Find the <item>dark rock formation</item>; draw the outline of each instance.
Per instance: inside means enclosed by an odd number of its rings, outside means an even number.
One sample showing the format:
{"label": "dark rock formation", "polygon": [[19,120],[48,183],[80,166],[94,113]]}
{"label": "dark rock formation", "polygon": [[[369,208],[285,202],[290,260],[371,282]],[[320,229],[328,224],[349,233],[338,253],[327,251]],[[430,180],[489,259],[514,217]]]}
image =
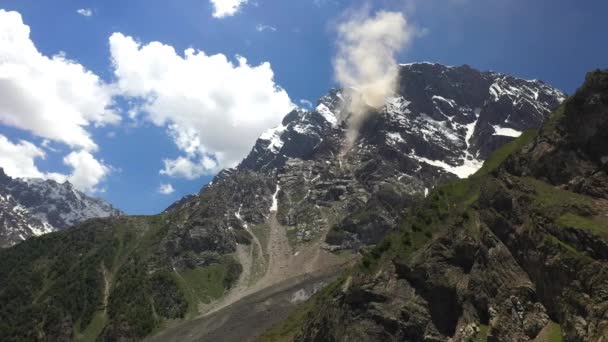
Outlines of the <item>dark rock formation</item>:
{"label": "dark rock formation", "polygon": [[606,183],[606,161],[602,159],[608,152],[605,127],[608,120],[608,70],[589,73],[585,83],[548,121],[538,135],[527,134],[493,154],[483,169],[469,179],[452,182],[435,190],[400,222],[400,228],[365,255],[361,264],[351,275],[325,290],[310,305],[297,315],[302,320],[289,323],[297,327],[290,339],[297,341],[447,341],[507,341],[548,340],[550,335],[568,341],[605,341],[608,336],[608,205]]}
{"label": "dark rock formation", "polygon": [[417,201],[437,185],[451,179],[467,177],[478,169],[491,151],[512,140],[527,129],[537,128],[564,99],[564,94],[539,81],[528,81],[493,72],[480,72],[467,66],[449,67],[437,64],[420,63],[401,66],[399,92],[363,124],[357,141],[351,150],[344,153],[344,138],[347,127],[347,96],[342,90],[333,90],[319,100],[317,107],[311,112],[295,110],[286,116],[281,125],[263,134],[247,157],[237,168],[272,175],[280,186],[279,220],[293,231],[298,243],[321,238],[329,226],[333,227],[327,236],[328,249],[356,248],[377,243],[412,203]]}

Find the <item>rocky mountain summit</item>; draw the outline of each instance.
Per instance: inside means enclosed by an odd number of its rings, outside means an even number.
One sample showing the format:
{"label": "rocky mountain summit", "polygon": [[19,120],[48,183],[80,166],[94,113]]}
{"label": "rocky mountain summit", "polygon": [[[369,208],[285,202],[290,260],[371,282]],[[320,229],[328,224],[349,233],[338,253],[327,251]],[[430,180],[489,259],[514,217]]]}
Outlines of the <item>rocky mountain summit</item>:
{"label": "rocky mountain summit", "polygon": [[298,243],[310,241],[324,235],[330,225],[335,227],[326,238],[330,249],[342,249],[377,243],[395,223],[395,219],[417,198],[425,196],[436,185],[454,178],[464,178],[477,171],[492,151],[522,134],[526,129],[537,128],[566,97],[563,93],[539,81],[528,81],[493,72],[480,72],[467,66],[450,67],[437,64],[419,63],[400,66],[399,91],[384,107],[371,114],[361,129],[358,140],[351,150],[344,153],[343,149],[348,115],[346,92],[334,89],[320,99],[314,111],[295,110],[288,114],[280,125],[264,133],[235,172],[260,172],[274,176],[279,192],[279,221],[286,226]]}
{"label": "rocky mountain summit", "polygon": [[467,66],[449,67],[437,64],[420,63],[400,66],[399,91],[364,121],[354,145],[348,150],[344,150],[349,114],[347,107],[349,91],[335,89],[320,99],[314,110],[295,109],[287,114],[280,125],[266,132],[258,139],[250,153],[236,168],[222,171],[198,193],[176,202],[159,215],[148,217],[118,217],[90,220],[73,229],[32,239],[0,252],[0,283],[7,285],[0,288],[0,339],[11,341],[25,338],[55,340],[86,339],[113,340],[139,340],[156,331],[169,320],[194,318],[220,310],[247,296],[287,280],[302,279],[317,272],[337,269],[396,230],[402,220],[438,185],[473,174],[498,146],[512,141],[526,130],[537,128],[566,97],[563,93],[539,81],[528,81],[493,72],[480,72]]}
{"label": "rocky mountain summit", "polygon": [[0,167],[0,247],[8,247],[31,237],[61,230],[91,218],[123,215],[121,211],[101,199],[92,198],[77,190],[68,182],[61,184],[51,180],[33,179],[14,179],[6,175]]}
{"label": "rocky mountain summit", "polygon": [[[287,114],[280,125],[264,133],[258,140],[250,153],[236,169],[222,171],[210,185],[203,188],[200,195],[207,197],[214,187],[254,174],[270,186],[252,193],[244,183],[238,183],[242,193],[255,194],[256,201],[241,200],[232,192],[222,193],[222,201],[229,207],[218,211],[218,220],[213,226],[228,226],[223,217],[234,217],[235,212],[242,212],[243,223],[259,224],[268,216],[272,195],[278,196],[278,219],[287,229],[293,243],[304,243],[327,237],[328,248],[335,250],[377,243],[394,224],[395,220],[412,201],[427,194],[434,186],[450,179],[467,177],[479,169],[491,151],[521,135],[524,130],[538,127],[565,98],[563,93],[539,81],[528,81],[493,72],[480,72],[467,66],[450,67],[437,64],[419,63],[400,66],[399,93],[389,99],[382,109],[370,115],[362,128],[356,145],[345,156],[340,156],[344,141],[348,118],[347,99],[344,91],[334,89],[320,99],[315,109],[308,111],[298,108]],[[196,196],[183,199],[172,207],[200,203],[202,198]],[[335,228],[326,236],[331,225]]]}
{"label": "rocky mountain summit", "polygon": [[516,140],[500,148],[487,159],[482,169],[468,179],[452,181],[433,190],[425,200],[413,207],[392,232],[373,249],[365,254],[359,266],[325,289],[282,325],[267,333],[261,340],[315,341],[605,341],[608,337],[608,116],[608,70],[589,73],[584,85],[555,112],[539,132],[526,132]]}
{"label": "rocky mountain summit", "polygon": [[[520,135],[524,130],[540,126],[549,113],[566,98],[563,93],[537,80],[528,81],[493,72],[480,72],[467,66],[453,67],[427,63],[401,65],[398,91],[380,111],[372,114],[359,139],[359,147],[351,152],[356,153],[369,144],[403,148],[413,160],[427,163],[462,178],[472,174],[476,164],[485,158],[497,147]],[[239,169],[264,170],[281,167],[290,159],[314,159],[322,153],[330,154],[342,146],[335,146],[333,151],[321,143],[335,135],[340,136],[345,128],[345,120],[349,114],[345,105],[347,96],[343,90],[334,89],[321,98],[313,111],[297,109],[287,115],[281,124],[263,134],[247,157],[240,165]]]}

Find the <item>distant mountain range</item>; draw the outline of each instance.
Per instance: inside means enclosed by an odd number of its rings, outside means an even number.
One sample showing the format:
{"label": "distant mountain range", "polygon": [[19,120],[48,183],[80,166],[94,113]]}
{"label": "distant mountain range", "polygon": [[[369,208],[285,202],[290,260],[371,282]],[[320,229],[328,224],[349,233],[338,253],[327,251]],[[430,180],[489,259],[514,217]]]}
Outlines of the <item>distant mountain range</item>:
{"label": "distant mountain range", "polygon": [[0,167],[0,247],[8,247],[32,237],[64,229],[68,227],[82,222],[91,218],[123,215],[123,213],[101,199],[92,198],[77,190],[68,182],[61,184],[51,180],[10,178]]}

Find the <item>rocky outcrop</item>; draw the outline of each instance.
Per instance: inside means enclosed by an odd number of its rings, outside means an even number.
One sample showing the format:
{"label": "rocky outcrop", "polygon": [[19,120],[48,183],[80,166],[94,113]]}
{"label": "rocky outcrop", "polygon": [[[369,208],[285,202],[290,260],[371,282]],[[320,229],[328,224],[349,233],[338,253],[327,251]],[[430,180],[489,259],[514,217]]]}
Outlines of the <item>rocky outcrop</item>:
{"label": "rocky outcrop", "polygon": [[[511,161],[508,167],[511,172],[518,175],[529,175],[546,180],[552,184],[564,187],[575,192],[603,198],[608,194],[608,152],[606,148],[608,144],[608,99],[606,95],[608,82],[605,75],[601,73],[592,73],[587,76],[585,84],[556,114],[533,149]],[[565,113],[577,113],[569,115]]]}
{"label": "rocky outcrop", "polygon": [[174,266],[179,268],[190,267],[201,267],[216,263],[220,260],[222,255],[235,252],[237,243],[249,244],[252,237],[244,227],[248,224],[260,224],[265,222],[269,214],[272,203],[272,196],[275,191],[276,187],[272,177],[245,170],[224,170],[214,178],[213,182],[203,188],[198,196],[190,196],[166,212],[174,217],[174,225],[163,240],[164,250],[171,259]]}
{"label": "rocky outcrop", "polygon": [[508,341],[549,340],[549,335],[567,341],[605,341],[608,336],[608,262],[606,258],[608,237],[608,192],[601,186],[579,186],[575,179],[584,179],[594,184],[604,184],[605,163],[600,157],[608,152],[604,127],[608,119],[608,71],[589,73],[585,84],[549,120],[537,136],[524,136],[494,153],[485,167],[469,179],[452,182],[435,190],[400,222],[400,228],[365,255],[361,264],[349,277],[328,288],[305,313],[291,339],[298,341],[334,340],[377,341]]}
{"label": "rocky outcrop", "polygon": [[467,66],[449,67],[437,64],[419,63],[400,66],[399,91],[377,113],[372,113],[362,127],[357,141],[350,151],[343,151],[348,112],[346,106],[348,95],[341,90],[333,90],[321,98],[313,111],[295,110],[285,117],[282,124],[262,135],[248,156],[237,169],[274,174],[281,190],[279,194],[279,221],[293,231],[297,243],[304,243],[326,236],[327,249],[359,248],[378,243],[410,206],[437,185],[452,179],[466,177],[478,169],[491,151],[514,139],[527,129],[537,128],[564,99],[564,94],[539,81],[528,81],[497,73],[478,71]]}

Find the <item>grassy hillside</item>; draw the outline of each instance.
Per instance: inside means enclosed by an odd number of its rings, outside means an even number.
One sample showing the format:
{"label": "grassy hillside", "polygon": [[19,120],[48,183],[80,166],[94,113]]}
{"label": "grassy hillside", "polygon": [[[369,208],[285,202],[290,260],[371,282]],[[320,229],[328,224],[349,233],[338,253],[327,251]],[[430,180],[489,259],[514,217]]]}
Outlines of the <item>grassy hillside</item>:
{"label": "grassy hillside", "polygon": [[32,239],[13,248],[0,251],[0,283],[4,284],[0,289],[0,341],[11,341],[76,339],[83,341],[92,341],[101,336],[108,338],[120,336],[130,339],[140,339],[159,327],[165,319],[185,318],[187,314],[196,315],[198,304],[220,296],[238,276],[240,270],[230,255],[209,266],[177,270],[173,269],[162,247],[162,242],[168,232],[170,219],[165,215],[146,217],[131,217],[91,220],[78,227]]}

